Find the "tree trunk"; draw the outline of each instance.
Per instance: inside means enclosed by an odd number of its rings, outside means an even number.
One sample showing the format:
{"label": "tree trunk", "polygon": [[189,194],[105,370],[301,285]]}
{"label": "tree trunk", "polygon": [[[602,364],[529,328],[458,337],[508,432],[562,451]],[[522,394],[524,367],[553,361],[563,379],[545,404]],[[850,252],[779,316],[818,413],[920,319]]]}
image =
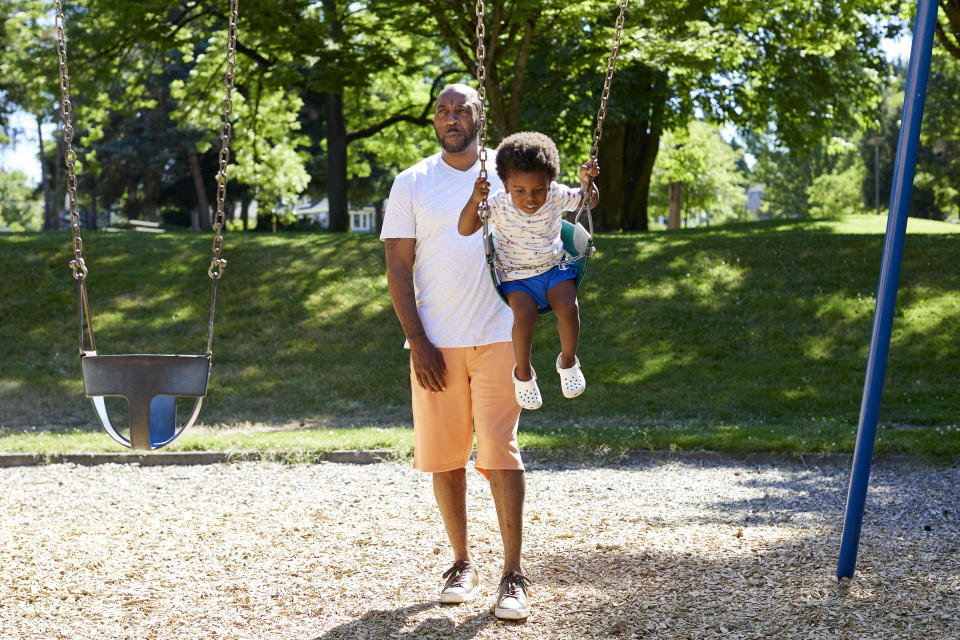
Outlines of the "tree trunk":
{"label": "tree trunk", "polygon": [[382,225],[384,216],[384,199],[379,199],[374,203],[375,213],[375,232],[379,235],[382,229]]}
{"label": "tree trunk", "polygon": [[251,198],[244,198],[242,201],[242,206],[240,214],[242,225],[242,231],[248,231],[249,215],[249,210],[251,203]]}
{"label": "tree trunk", "polygon": [[645,231],[649,230],[648,215],[649,190],[653,167],[658,150],[661,131],[646,122],[617,123],[611,122],[605,124],[602,140],[598,153],[601,172],[598,181],[601,196],[598,208],[599,228],[603,230],[636,230]]}
{"label": "tree trunk", "polygon": [[138,180],[136,176],[131,176],[128,183],[127,192],[127,198],[125,207],[128,220],[139,218],[139,213],[137,210],[137,202]]}
{"label": "tree trunk", "polygon": [[[343,94],[340,88],[332,87],[333,91],[320,93],[323,106],[327,132],[327,195],[329,206],[329,231],[348,231],[347,157],[347,141],[346,121],[343,108]],[[335,0],[322,0],[324,20],[328,22],[328,33],[331,40],[338,44],[346,46],[343,27]]]}
{"label": "tree trunk", "polygon": [[667,228],[672,230],[681,228],[682,196],[682,182],[670,182],[668,186],[669,192],[669,215],[667,224]]}
{"label": "tree trunk", "polygon": [[514,65],[510,99],[506,116],[506,134],[515,133],[519,128],[519,116],[520,106],[524,93],[524,80],[526,69],[529,59],[531,46],[542,9],[535,6],[531,14],[524,24],[524,32]]}
{"label": "tree trunk", "polygon": [[347,172],[347,137],[342,94],[324,92],[323,99],[327,129],[327,194],[329,206],[329,231],[348,231]]}
{"label": "tree trunk", "polygon": [[90,191],[90,208],[87,217],[87,223],[86,225],[87,229],[93,230],[97,230],[97,218],[98,214],[97,205],[97,198],[95,184],[94,184]]}
{"label": "tree trunk", "polygon": [[197,210],[191,213],[191,229],[195,231],[202,229],[207,230],[212,229],[212,223],[210,219],[210,210],[203,182],[197,153],[195,149],[191,148],[188,153],[188,158],[196,194],[197,198]]}
{"label": "tree trunk", "polygon": [[41,116],[36,116],[39,156],[41,172],[41,180],[44,197],[44,217],[43,230],[53,230],[53,221],[54,209],[50,181],[50,173],[47,160],[45,156],[43,148],[42,125]]}
{"label": "tree trunk", "polygon": [[594,225],[597,230],[622,230],[626,228],[624,215],[627,200],[626,177],[624,173],[623,151],[626,126],[622,123],[607,123],[598,152],[598,162],[601,170],[597,180],[600,197],[597,207],[594,211]]}
{"label": "tree trunk", "polygon": [[[65,208],[64,210],[63,200],[59,198],[60,185],[62,182],[63,160],[63,144],[62,140],[59,136],[56,140],[55,153],[55,162],[54,166],[52,192],[53,190],[53,217],[51,223],[51,229],[56,230],[60,230]],[[64,195],[66,198],[66,193],[64,190]]]}

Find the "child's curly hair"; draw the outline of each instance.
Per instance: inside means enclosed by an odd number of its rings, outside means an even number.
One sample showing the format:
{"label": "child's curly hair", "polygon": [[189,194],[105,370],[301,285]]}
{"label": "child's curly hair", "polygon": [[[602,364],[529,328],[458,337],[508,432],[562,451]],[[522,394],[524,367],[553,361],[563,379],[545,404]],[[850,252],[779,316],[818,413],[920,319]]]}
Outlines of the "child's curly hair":
{"label": "child's curly hair", "polygon": [[559,155],[555,143],[547,136],[541,133],[528,131],[515,133],[503,139],[497,149],[496,154],[496,171],[501,180],[505,182],[512,172],[522,172],[541,171],[548,175],[550,181],[556,180],[559,170]]}

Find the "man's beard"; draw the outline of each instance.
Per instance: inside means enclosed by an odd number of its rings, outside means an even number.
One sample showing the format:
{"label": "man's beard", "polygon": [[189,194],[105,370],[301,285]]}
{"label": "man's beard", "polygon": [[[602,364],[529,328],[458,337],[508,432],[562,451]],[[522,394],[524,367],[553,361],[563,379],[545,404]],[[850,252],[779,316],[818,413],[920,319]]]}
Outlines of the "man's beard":
{"label": "man's beard", "polygon": [[470,146],[475,144],[479,130],[479,125],[475,125],[472,132],[468,133],[464,130],[460,132],[464,134],[459,143],[455,144],[448,144],[435,128],[435,135],[443,150],[448,153],[459,153],[464,151]]}

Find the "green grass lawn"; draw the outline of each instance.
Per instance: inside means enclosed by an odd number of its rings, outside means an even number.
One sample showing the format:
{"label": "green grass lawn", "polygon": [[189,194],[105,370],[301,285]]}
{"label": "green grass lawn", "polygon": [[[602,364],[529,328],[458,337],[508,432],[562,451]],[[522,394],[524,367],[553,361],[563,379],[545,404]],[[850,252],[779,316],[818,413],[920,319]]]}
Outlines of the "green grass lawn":
{"label": "green grass lawn", "polygon": [[[521,418],[521,447],[607,453],[639,448],[801,451],[852,451],[859,411],[886,217],[856,216],[835,220],[770,221],[673,232],[599,234],[597,256],[580,291],[582,326],[580,354],[589,390],[577,400],[564,400],[552,371],[559,345],[552,316],[542,318],[535,337],[533,363],[541,375],[544,408]],[[212,378],[198,427],[171,448],[299,450],[384,446],[405,454],[411,446],[407,354],[387,292],[382,246],[375,237],[357,235],[232,233],[225,238],[228,269],[219,289]],[[77,353],[76,287],[69,271],[69,233],[0,234],[0,309],[0,360],[0,451],[92,451],[121,449],[99,431],[82,389]],[[960,246],[957,225],[910,220],[883,402],[877,451],[950,456],[960,454],[960,341]],[[84,245],[98,348],[101,353],[202,353],[205,347],[210,237],[191,233],[150,234],[87,232]]]}

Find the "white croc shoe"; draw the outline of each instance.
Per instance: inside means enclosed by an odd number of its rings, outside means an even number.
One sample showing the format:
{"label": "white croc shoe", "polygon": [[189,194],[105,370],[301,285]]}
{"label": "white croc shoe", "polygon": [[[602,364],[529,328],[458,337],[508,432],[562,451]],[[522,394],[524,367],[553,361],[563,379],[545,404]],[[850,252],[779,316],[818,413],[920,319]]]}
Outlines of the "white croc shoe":
{"label": "white croc shoe", "polygon": [[527,381],[521,381],[516,378],[516,367],[513,368],[512,375],[515,391],[516,400],[521,408],[531,410],[539,409],[542,405],[542,397],[536,381],[537,380],[536,373],[531,365],[531,379]]}
{"label": "white croc shoe", "polygon": [[567,398],[574,398],[580,395],[584,392],[586,385],[585,379],[581,371],[579,359],[575,356],[575,362],[571,367],[565,369],[561,367],[562,354],[557,357],[556,368],[561,380],[561,388],[563,395]]}

